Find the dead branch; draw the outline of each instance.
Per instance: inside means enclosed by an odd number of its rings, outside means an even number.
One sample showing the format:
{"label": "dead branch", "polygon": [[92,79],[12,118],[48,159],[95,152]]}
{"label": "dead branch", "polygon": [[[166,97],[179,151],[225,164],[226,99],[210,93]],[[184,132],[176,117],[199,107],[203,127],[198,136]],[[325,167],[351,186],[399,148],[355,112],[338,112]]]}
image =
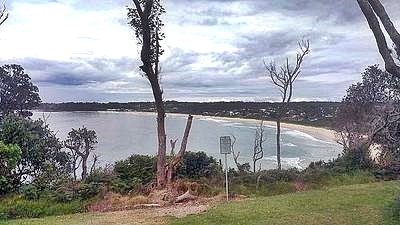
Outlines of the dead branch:
{"label": "dead branch", "polygon": [[231,134],[233,141],[231,143],[231,148],[232,154],[234,161],[234,162],[237,167],[239,172],[241,172],[242,169],[240,163],[238,161],[240,155],[240,151],[236,152],[235,151],[234,146],[237,140],[235,136],[236,135]]}
{"label": "dead branch", "polygon": [[190,201],[195,200],[199,197],[196,196],[191,194],[189,189],[188,191],[184,193],[185,194],[179,196],[175,198],[174,203],[178,203],[186,201]]}

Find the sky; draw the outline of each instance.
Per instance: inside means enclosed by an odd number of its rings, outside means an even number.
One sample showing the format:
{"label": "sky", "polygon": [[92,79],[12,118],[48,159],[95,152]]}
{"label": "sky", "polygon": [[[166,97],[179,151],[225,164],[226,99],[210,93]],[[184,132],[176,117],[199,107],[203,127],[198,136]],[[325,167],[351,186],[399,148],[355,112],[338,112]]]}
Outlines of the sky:
{"label": "sky", "polygon": [[[373,36],[355,0],[163,0],[167,12],[163,17],[166,39],[161,43],[166,52],[161,59],[162,83],[166,100],[192,101],[277,101],[281,96],[268,77],[262,60],[280,63],[287,57],[294,61],[298,47],[297,40],[310,39],[311,53],[305,60],[301,74],[295,85],[294,101],[340,101],[351,84],[360,81],[363,70],[369,65],[382,64]],[[7,0],[9,19],[0,28],[0,64],[21,64],[40,90],[43,102],[90,101],[109,102],[152,101],[151,88],[140,71],[139,49],[133,31],[127,23],[127,7],[134,6],[131,0]],[[396,0],[381,0],[396,25],[400,28],[400,2]]]}

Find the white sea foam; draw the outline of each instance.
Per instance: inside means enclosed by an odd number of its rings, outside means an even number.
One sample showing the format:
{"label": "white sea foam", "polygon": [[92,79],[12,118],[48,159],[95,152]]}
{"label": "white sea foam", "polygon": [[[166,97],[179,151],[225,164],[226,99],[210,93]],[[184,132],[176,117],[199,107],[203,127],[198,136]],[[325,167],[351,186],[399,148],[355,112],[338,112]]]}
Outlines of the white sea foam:
{"label": "white sea foam", "polygon": [[298,146],[292,143],[283,143],[284,146],[292,147],[296,147]]}
{"label": "white sea foam", "polygon": [[[281,161],[283,165],[287,165],[288,167],[293,168],[303,169],[303,168],[300,164],[302,161],[303,160],[298,157],[290,158],[281,157]],[[275,156],[272,156],[268,157],[264,157],[263,160],[274,161],[276,164],[277,162],[277,157]]]}
{"label": "white sea foam", "polygon": [[199,120],[207,121],[211,121],[217,123],[230,123],[230,121],[221,119],[211,118],[200,118]]}
{"label": "white sea foam", "polygon": [[295,137],[306,139],[312,140],[312,141],[324,143],[328,144],[332,144],[332,142],[324,141],[316,138],[311,135],[308,134],[297,130],[287,130],[283,132],[282,133],[282,134],[289,135]]}

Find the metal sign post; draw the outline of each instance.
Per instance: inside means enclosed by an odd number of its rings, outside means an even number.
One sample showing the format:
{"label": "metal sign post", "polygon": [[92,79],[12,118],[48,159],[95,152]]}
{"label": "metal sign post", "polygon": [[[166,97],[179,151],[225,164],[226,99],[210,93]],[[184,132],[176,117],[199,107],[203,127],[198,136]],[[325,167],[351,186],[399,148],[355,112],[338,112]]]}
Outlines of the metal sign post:
{"label": "metal sign post", "polygon": [[231,154],[231,137],[229,136],[221,136],[220,139],[220,153],[225,155],[225,177],[226,195],[226,200],[229,201],[229,195],[228,178],[228,174],[227,155],[230,154]]}

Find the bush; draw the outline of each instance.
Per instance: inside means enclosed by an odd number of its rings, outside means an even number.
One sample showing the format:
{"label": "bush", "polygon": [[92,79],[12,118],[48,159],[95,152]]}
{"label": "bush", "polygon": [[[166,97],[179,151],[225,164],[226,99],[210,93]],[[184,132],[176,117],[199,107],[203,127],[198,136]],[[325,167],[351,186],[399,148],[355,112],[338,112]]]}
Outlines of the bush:
{"label": "bush", "polygon": [[39,192],[37,188],[33,185],[27,185],[21,188],[21,193],[23,197],[24,198],[28,200],[32,200],[40,198],[39,197]]}
{"label": "bush", "polygon": [[65,189],[59,189],[53,194],[54,198],[57,203],[65,203],[72,202],[75,198],[75,193],[73,191]]}
{"label": "bush", "polygon": [[134,192],[139,192],[142,185],[143,185],[139,179],[135,178],[133,178],[129,180],[123,180],[119,178],[114,180],[113,180],[110,187],[111,191],[123,194],[128,194]]}
{"label": "bush", "polygon": [[155,157],[142,155],[131,155],[128,159],[116,162],[114,167],[114,171],[119,179],[123,181],[131,182],[133,179],[140,180],[141,183],[145,184],[151,182],[154,178],[156,167],[155,168],[156,159]]}
{"label": "bush", "polygon": [[210,156],[208,156],[203,152],[186,152],[183,157],[177,170],[177,177],[180,178],[199,179],[202,177],[208,177],[217,176],[222,174],[222,170],[221,166],[217,163],[216,159]]}
{"label": "bush", "polygon": [[117,178],[117,174],[114,172],[114,168],[112,166],[108,165],[107,166],[98,168],[91,172],[88,176],[85,181],[87,183],[96,183],[111,184],[113,180]]}
{"label": "bush", "polygon": [[93,182],[91,183],[81,183],[78,188],[77,193],[79,198],[85,200],[92,198],[96,196],[101,192],[102,188],[103,187],[101,183],[97,183]]}

